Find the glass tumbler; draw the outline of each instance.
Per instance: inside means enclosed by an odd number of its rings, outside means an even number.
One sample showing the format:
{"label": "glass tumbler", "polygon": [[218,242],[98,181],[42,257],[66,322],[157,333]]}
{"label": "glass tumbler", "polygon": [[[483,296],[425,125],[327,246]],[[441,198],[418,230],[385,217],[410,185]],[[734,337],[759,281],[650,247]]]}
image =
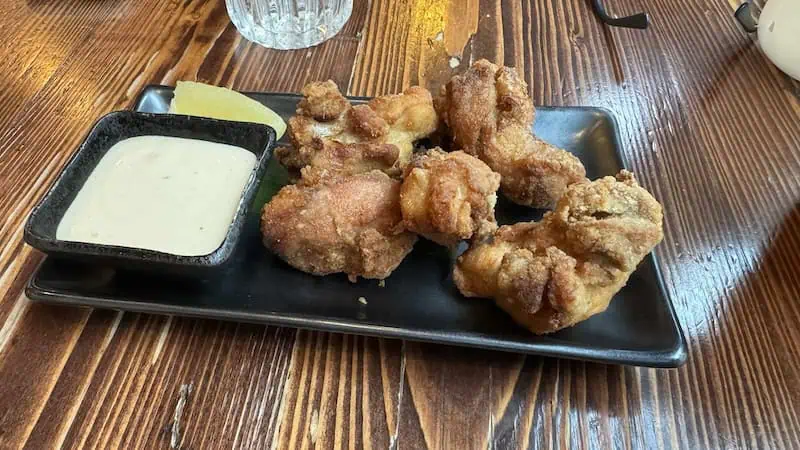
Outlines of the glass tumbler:
{"label": "glass tumbler", "polygon": [[242,35],[249,40],[269,48],[280,49],[296,49],[314,46],[330,38],[339,32],[352,13],[352,0],[226,0],[227,10],[231,20]]}

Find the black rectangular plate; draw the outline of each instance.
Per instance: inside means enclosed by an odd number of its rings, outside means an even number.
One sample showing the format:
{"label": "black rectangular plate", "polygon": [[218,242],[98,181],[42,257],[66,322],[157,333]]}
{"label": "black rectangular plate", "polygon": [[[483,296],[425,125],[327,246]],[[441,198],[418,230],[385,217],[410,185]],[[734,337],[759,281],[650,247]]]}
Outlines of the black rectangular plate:
{"label": "black rectangular plate", "polygon": [[[606,311],[573,327],[547,336],[536,336],[518,326],[489,300],[469,299],[460,296],[451,279],[452,256],[444,248],[423,240],[381,287],[372,279],[352,284],[342,275],[315,277],[293,269],[263,248],[258,228],[259,208],[285,180],[286,174],[278,164],[271,164],[250,214],[237,252],[218,278],[197,280],[151,275],[46,259],[30,281],[27,291],[29,298],[55,303],[234,320],[398,338],[613,363],[675,368],[686,360],[686,345],[653,257],[648,255]],[[539,107],[535,130],[540,137],[575,154],[583,161],[591,178],[614,174],[623,166],[614,118],[605,110],[587,107]],[[166,111],[172,95],[171,87],[146,86],[135,105],[135,110],[158,113]],[[292,115],[299,97],[291,94],[248,93],[286,118]],[[496,215],[502,224],[540,218],[541,212],[499,201]]]}

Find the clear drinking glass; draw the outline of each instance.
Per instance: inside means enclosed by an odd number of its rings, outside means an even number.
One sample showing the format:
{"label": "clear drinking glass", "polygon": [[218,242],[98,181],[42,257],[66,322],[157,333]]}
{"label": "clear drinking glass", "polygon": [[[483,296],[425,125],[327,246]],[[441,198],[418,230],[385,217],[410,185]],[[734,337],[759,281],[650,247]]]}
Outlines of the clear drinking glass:
{"label": "clear drinking glass", "polygon": [[270,48],[281,49],[294,49],[311,47],[328,39],[338,33],[350,17],[352,10],[352,0],[226,0],[227,10],[231,20],[242,35],[249,40]]}

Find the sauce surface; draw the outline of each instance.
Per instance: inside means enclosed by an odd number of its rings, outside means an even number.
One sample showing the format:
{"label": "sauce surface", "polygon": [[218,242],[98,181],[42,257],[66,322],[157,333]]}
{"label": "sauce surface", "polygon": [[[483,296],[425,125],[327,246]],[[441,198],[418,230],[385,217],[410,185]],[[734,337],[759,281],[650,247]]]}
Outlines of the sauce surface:
{"label": "sauce surface", "polygon": [[252,153],[240,147],[199,140],[160,136],[140,136],[123,140],[111,147],[92,172],[61,220],[55,237],[60,240],[121,246],[152,250],[183,256],[198,256],[210,254],[221,245],[231,224],[246,184],[256,164],[256,156]]}

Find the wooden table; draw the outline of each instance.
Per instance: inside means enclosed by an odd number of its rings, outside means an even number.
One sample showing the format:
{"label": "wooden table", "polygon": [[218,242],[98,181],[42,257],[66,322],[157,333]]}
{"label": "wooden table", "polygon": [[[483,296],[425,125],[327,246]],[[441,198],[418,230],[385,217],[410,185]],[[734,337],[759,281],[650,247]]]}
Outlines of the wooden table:
{"label": "wooden table", "polygon": [[[649,11],[654,22],[648,31],[605,29],[584,0],[389,0],[357,1],[350,23],[335,39],[308,51],[267,51],[242,39],[228,20],[223,0],[61,0],[7,0],[0,18],[4,47],[0,52],[0,448],[287,448],[636,448],[797,448],[800,444],[800,285],[800,87],[775,69],[731,17],[738,0],[613,0],[608,4],[615,14]],[[414,83],[436,88],[460,66],[482,57],[522,69],[536,104],[602,106],[617,113],[625,155],[640,180],[666,206],[665,239],[658,249],[665,279],[690,346],[689,363],[677,370],[642,369],[244,324],[46,306],[26,300],[22,289],[43,255],[22,244],[23,223],[93,121],[105,112],[128,107],[143,85],[195,79],[243,90],[297,91],[308,81],[331,78],[353,95],[393,94]]]}

